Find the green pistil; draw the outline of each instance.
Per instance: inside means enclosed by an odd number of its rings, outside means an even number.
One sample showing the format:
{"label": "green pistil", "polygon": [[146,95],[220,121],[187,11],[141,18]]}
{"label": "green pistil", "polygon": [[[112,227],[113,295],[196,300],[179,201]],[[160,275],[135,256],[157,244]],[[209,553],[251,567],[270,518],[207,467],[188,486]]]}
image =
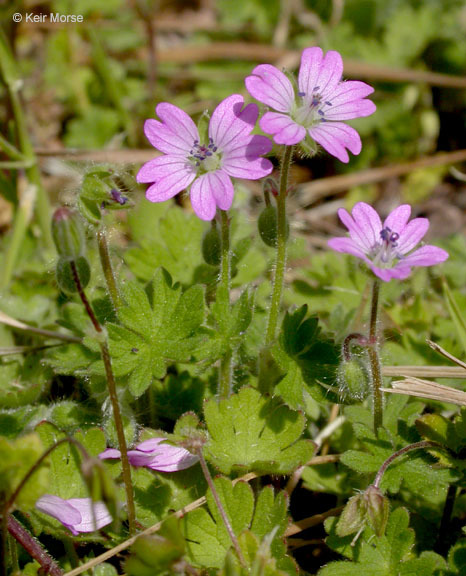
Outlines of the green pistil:
{"label": "green pistil", "polygon": [[202,174],[214,171],[221,167],[221,155],[213,141],[212,138],[209,138],[209,143],[205,145],[196,140],[194,141],[193,146],[190,152],[189,160],[194,167],[197,168],[199,173]]}

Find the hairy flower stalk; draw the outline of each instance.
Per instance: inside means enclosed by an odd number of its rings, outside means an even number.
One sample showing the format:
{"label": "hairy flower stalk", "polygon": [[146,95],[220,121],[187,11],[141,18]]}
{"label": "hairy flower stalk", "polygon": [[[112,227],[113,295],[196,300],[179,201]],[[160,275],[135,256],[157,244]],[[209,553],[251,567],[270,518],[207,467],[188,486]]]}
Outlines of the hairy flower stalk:
{"label": "hairy flower stalk", "polygon": [[[224,292],[224,302],[228,312],[230,305],[231,260],[230,247],[230,228],[228,215],[226,211],[221,211],[221,265],[220,280],[221,288]],[[220,361],[218,394],[219,400],[230,396],[232,388],[232,380],[233,362],[231,349],[228,349]]]}
{"label": "hairy flower stalk", "polygon": [[122,302],[111,262],[105,228],[102,223],[97,232],[97,237],[100,259],[113,307],[115,311],[121,306]]}
{"label": "hairy flower stalk", "polygon": [[275,268],[272,292],[272,296],[267,326],[266,339],[266,345],[270,345],[274,341],[275,337],[282,296],[286,263],[287,222],[286,217],[286,201],[289,169],[291,164],[293,150],[293,146],[287,146],[284,150],[281,168],[280,183],[279,191],[277,199],[277,238]]}
{"label": "hairy flower stalk", "polygon": [[448,258],[448,253],[437,247],[429,245],[413,250],[427,232],[430,222],[424,218],[416,218],[410,221],[411,207],[407,205],[401,205],[391,212],[383,223],[375,210],[369,205],[360,201],[353,208],[351,215],[344,209],[338,210],[338,216],[349,232],[350,237],[341,237],[329,239],[328,246],[337,251],[350,254],[364,261],[376,276],[373,283],[369,335],[368,341],[364,342],[364,336],[359,343],[366,347],[369,355],[372,376],[373,396],[374,430],[377,435],[383,420],[382,376],[378,348],[377,322],[379,302],[380,280],[387,282],[393,279],[406,279],[411,273],[411,268],[415,266],[431,266],[444,261]]}
{"label": "hairy flower stalk", "polygon": [[379,346],[377,328],[379,301],[380,283],[379,279],[375,279],[372,288],[371,313],[370,318],[369,339],[367,349],[369,357],[372,377],[372,392],[374,427],[374,433],[378,436],[378,431],[383,423],[383,397],[381,389],[383,384],[382,378],[381,365],[379,355]]}
{"label": "hairy flower stalk", "polygon": [[111,363],[111,359],[105,335],[103,329],[95,315],[82,286],[76,267],[75,262],[71,260],[71,267],[73,274],[73,278],[76,285],[79,296],[96,331],[98,338],[107,379],[107,384],[113,412],[119,447],[121,452],[122,472],[123,481],[125,486],[129,530],[130,534],[134,534],[136,527],[135,523],[136,519],[133,490],[131,475],[131,471],[128,459],[126,441],[124,433],[124,427],[120,409],[115,380]]}

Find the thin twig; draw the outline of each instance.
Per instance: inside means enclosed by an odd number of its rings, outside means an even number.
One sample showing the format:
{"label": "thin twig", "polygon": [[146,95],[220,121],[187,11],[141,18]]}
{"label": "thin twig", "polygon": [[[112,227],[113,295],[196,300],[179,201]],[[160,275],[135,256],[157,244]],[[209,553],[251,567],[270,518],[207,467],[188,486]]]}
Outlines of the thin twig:
{"label": "thin twig", "polygon": [[52,338],[69,342],[81,343],[81,338],[74,336],[68,335],[63,333],[46,330],[42,329],[32,326],[26,324],[13,318],[1,311],[0,312],[0,324],[5,324],[13,328],[24,331],[40,335],[48,338]]}
{"label": "thin twig", "polygon": [[426,156],[409,162],[369,169],[353,173],[318,179],[300,186],[297,193],[301,206],[307,206],[326,196],[340,192],[356,186],[383,181],[398,176],[408,174],[416,170],[427,167],[451,164],[466,161],[466,149],[450,152],[441,152],[430,156]]}
{"label": "thin twig", "polygon": [[427,342],[430,347],[434,350],[453,362],[454,363],[463,368],[466,370],[466,363],[462,361],[448,352],[439,345],[431,340],[427,339]]}
{"label": "thin twig", "polygon": [[299,521],[295,522],[288,527],[285,533],[285,537],[291,536],[304,530],[317,525],[323,522],[326,518],[334,516],[338,516],[341,512],[343,510],[344,506],[334,508],[330,509],[322,513],[318,514],[312,516]]}

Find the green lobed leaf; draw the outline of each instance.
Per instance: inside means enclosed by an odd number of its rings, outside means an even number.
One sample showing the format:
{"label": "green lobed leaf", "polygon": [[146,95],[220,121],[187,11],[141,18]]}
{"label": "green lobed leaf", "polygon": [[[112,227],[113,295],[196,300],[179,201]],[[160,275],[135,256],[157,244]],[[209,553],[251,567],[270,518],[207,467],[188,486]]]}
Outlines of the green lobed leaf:
{"label": "green lobed leaf", "polygon": [[284,376],[275,388],[275,392],[291,407],[296,409],[304,407],[304,392],[306,391],[317,401],[331,401],[338,402],[337,390],[333,391],[331,386],[335,381],[339,357],[339,353],[333,342],[321,334],[317,317],[313,316],[306,319],[307,311],[307,305],[303,305],[292,313],[287,312],[283,321],[278,345],[273,348],[272,354],[280,369],[284,372]]}
{"label": "green lobed leaf", "polygon": [[256,389],[244,387],[237,394],[219,402],[213,399],[207,402],[204,409],[205,419],[210,438],[206,446],[206,457],[224,473],[228,474],[234,471],[242,471],[251,470],[263,473],[285,474],[310,460],[314,449],[310,440],[300,440],[306,422],[302,413],[293,411],[276,400],[264,398]]}
{"label": "green lobed leaf", "polygon": [[151,384],[154,378],[159,379],[164,377],[168,363],[188,361],[201,342],[202,337],[195,335],[204,320],[204,293],[201,286],[193,286],[183,293],[179,284],[172,285],[171,277],[162,269],[158,269],[146,292],[137,282],[128,282],[122,288],[122,294],[126,304],[118,310],[118,317],[122,325],[108,322],[109,348],[116,377],[128,376],[129,390],[134,397],[139,397]]}
{"label": "green lobed leaf", "polygon": [[[215,487],[234,532],[238,537],[246,530],[250,530],[259,542],[267,541],[267,547],[270,551],[270,555],[279,560],[285,558],[286,549],[282,539],[288,523],[287,512],[287,497],[284,493],[280,493],[275,496],[271,486],[266,487],[259,493],[255,505],[252,489],[247,483],[239,482],[235,485],[228,478],[220,477],[214,480]],[[188,543],[188,552],[195,565],[218,568],[223,567],[226,555],[232,546],[231,540],[225,527],[224,523],[211,492],[207,492],[207,503],[209,512],[202,507],[191,512],[185,517],[184,526],[185,537]],[[249,557],[246,549],[244,557]]]}

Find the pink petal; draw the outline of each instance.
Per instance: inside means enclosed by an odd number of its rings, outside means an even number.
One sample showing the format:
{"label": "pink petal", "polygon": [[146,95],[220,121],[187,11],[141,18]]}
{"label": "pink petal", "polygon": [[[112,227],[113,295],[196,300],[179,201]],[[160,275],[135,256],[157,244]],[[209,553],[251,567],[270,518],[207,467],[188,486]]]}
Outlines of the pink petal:
{"label": "pink petal", "polygon": [[160,461],[155,465],[148,466],[152,469],[162,472],[174,472],[186,469],[194,465],[199,461],[199,457],[190,453],[186,450],[182,448],[176,448],[176,446],[170,456],[166,455],[163,462]]}
{"label": "pink petal", "polygon": [[349,158],[345,148],[349,149],[352,153],[356,155],[360,153],[362,146],[359,134],[352,128],[343,123],[333,122],[326,123],[321,122],[320,124],[310,129],[309,133],[313,139],[325,149],[329,153],[345,163],[349,162]]}
{"label": "pink petal", "polygon": [[374,92],[374,88],[366,83],[358,81],[345,81],[340,83],[329,97],[333,106],[337,106],[362,99]]}
{"label": "pink petal", "polygon": [[318,93],[321,94],[323,99],[330,97],[341,80],[343,71],[343,62],[340,54],[335,51],[328,51],[325,56],[322,62],[317,84],[319,87]]}
{"label": "pink petal", "polygon": [[185,449],[164,443],[166,438],[153,438],[137,445],[136,449],[128,451],[128,455],[131,465],[140,467],[143,466],[155,470],[165,472],[172,472],[184,469],[193,465],[200,459]]}
{"label": "pink petal", "polygon": [[70,530],[74,529],[78,533],[92,532],[112,523],[113,519],[104,503],[99,501],[93,502],[91,498],[76,498],[74,499],[69,499],[67,502],[80,513],[81,519],[79,523],[69,526]]}
{"label": "pink petal", "polygon": [[355,243],[353,239],[344,237],[339,237],[337,238],[333,238],[328,241],[328,246],[333,249],[339,252],[343,253],[347,253],[357,257],[365,261],[366,263],[370,264],[370,260],[366,256],[360,248],[357,243]]}
{"label": "pink petal", "polygon": [[258,117],[258,108],[256,104],[249,104],[243,110],[244,98],[240,95],[235,94],[225,99],[217,106],[212,115],[209,125],[209,134],[216,146],[226,153],[228,148],[249,135],[254,128]]}
{"label": "pink petal", "polygon": [[341,221],[347,228],[350,234],[351,238],[360,249],[365,253],[370,253],[373,247],[373,244],[371,244],[371,237],[368,237],[364,229],[362,229],[356,224],[351,215],[344,209],[342,208],[338,210],[338,215]]}
{"label": "pink petal", "polygon": [[228,210],[232,205],[234,194],[234,188],[231,180],[226,171],[222,170],[216,171],[206,175],[208,178],[214,199],[218,208],[222,210]]}
{"label": "pink petal", "polygon": [[135,450],[141,451],[144,452],[151,452],[159,448],[160,443],[161,443],[167,440],[163,437],[159,437],[157,438],[151,438],[140,443],[135,446]]}
{"label": "pink petal", "polygon": [[362,230],[366,238],[368,244],[373,247],[381,242],[380,233],[382,229],[382,224],[379,216],[375,210],[368,204],[363,202],[359,202],[352,208],[352,215],[355,222],[361,231]]}
{"label": "pink petal", "polygon": [[160,202],[170,199],[183,190],[187,188],[196,177],[196,173],[194,167],[186,168],[186,167],[176,172],[171,173],[157,181],[147,189],[146,194],[147,199],[152,202]]}
{"label": "pink petal", "polygon": [[209,221],[215,217],[216,211],[216,201],[213,194],[212,181],[211,177],[213,173],[207,173],[196,179],[191,187],[190,193],[191,203],[195,213],[200,219]]}
{"label": "pink petal", "polygon": [[192,167],[185,158],[179,156],[169,155],[163,155],[145,163],[139,171],[136,177],[137,182],[142,183],[156,182],[164,177],[173,173],[186,170],[190,171]]}
{"label": "pink petal", "polygon": [[307,95],[312,95],[314,88],[318,86],[317,82],[321,69],[323,53],[320,47],[312,47],[304,50],[301,57],[301,61],[298,78],[299,90]]}
{"label": "pink petal", "polygon": [[192,145],[195,140],[199,140],[199,133],[196,125],[189,115],[184,112],[183,110],[172,104],[164,102],[157,105],[156,110],[157,114],[165,125],[185,143]]}
{"label": "pink petal", "polygon": [[267,112],[262,117],[259,123],[262,130],[267,133],[274,135],[275,142],[279,144],[293,145],[301,141],[306,137],[306,129],[298,124],[287,115],[273,112]]}
{"label": "pink petal", "polygon": [[324,111],[325,115],[325,119],[330,121],[347,120],[356,118],[369,116],[375,112],[376,108],[375,104],[369,100],[358,100],[335,106],[332,103],[332,107],[326,106]]}
{"label": "pink petal", "polygon": [[223,157],[223,170],[230,176],[234,177],[254,180],[259,179],[271,173],[273,169],[273,164],[267,159],[259,157],[263,154],[269,153],[272,147],[272,142],[264,136],[255,135],[245,139],[242,145],[237,148],[228,150]]}
{"label": "pink petal", "polygon": [[250,94],[257,100],[280,112],[289,112],[294,101],[294,90],[290,81],[285,74],[272,65],[263,64],[258,66],[252,71],[252,75],[247,77],[245,80],[246,87]]}
{"label": "pink petal", "polygon": [[53,517],[66,526],[72,526],[81,522],[81,513],[66,500],[54,495],[46,494],[36,501],[35,506],[39,511]]}
{"label": "pink petal", "polygon": [[401,254],[406,254],[411,250],[419,243],[426,233],[429,227],[429,221],[425,218],[416,218],[407,224],[399,238],[397,250]]}
{"label": "pink petal", "polygon": [[431,245],[425,245],[406,257],[402,259],[399,265],[406,266],[430,266],[441,263],[448,259],[449,255],[445,250]]}
{"label": "pink petal", "polygon": [[383,228],[389,228],[393,231],[399,234],[402,234],[409,219],[411,212],[411,206],[407,204],[399,206],[388,215],[383,224]]}
{"label": "pink petal", "polygon": [[98,455],[99,460],[100,459],[118,459],[122,456],[120,451],[116,449],[109,448],[104,451]]}
{"label": "pink petal", "polygon": [[174,131],[174,127],[166,125],[154,119],[147,119],[144,124],[144,133],[151,144],[157,149],[164,153],[178,155],[186,158],[192,148],[195,139],[200,139],[198,134],[194,139],[186,138],[186,133],[184,132],[180,135]]}
{"label": "pink petal", "polygon": [[408,277],[411,273],[411,269],[408,267],[398,267],[382,269],[375,266],[370,266],[375,275],[381,279],[386,282],[390,281],[392,279],[404,279]]}

